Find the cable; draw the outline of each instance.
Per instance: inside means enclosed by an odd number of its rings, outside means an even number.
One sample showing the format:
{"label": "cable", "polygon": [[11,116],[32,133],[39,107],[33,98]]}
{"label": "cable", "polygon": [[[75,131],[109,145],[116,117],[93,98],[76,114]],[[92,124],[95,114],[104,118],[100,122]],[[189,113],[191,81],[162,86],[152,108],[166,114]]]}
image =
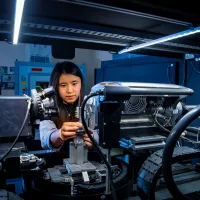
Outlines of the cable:
{"label": "cable", "polygon": [[170,66],[168,66],[167,69],[167,74],[168,80],[170,84],[173,84],[171,80],[170,75],[171,74],[170,71]]}
{"label": "cable", "polygon": [[[158,108],[155,115],[155,119],[158,124],[160,124],[160,126],[164,127],[168,124],[169,124],[172,118],[172,115],[169,117],[165,117],[165,116],[159,113],[159,108]],[[158,121],[158,117],[164,119],[165,120],[165,124],[163,124],[161,125]],[[168,118],[168,120],[166,123],[167,118]]]}
{"label": "cable", "polygon": [[152,118],[156,125],[158,125],[159,128],[168,133],[170,133],[170,130],[169,130],[161,125],[155,118]]}
{"label": "cable", "polygon": [[104,162],[107,167],[109,176],[110,178],[111,187],[112,191],[111,190],[112,194],[114,200],[117,200],[116,194],[112,178],[111,168],[109,164],[104,155],[99,147],[99,146],[91,135],[88,128],[84,118],[84,109],[85,105],[88,100],[89,99],[94,96],[97,96],[101,94],[100,92],[95,92],[97,93],[93,93],[87,96],[84,100],[81,107],[81,115],[82,123],[88,136],[92,142],[97,152],[100,156],[101,158]]}
{"label": "cable", "polygon": [[172,167],[171,169],[172,163],[172,158],[175,146],[177,142],[181,135],[191,122],[197,118],[200,114],[200,106],[197,106],[197,107],[193,109],[183,116],[179,121],[173,128],[170,134],[167,139],[164,149],[163,153],[162,162],[163,176],[166,183],[168,189],[174,198],[175,199],[179,199],[185,200],[189,199],[185,197],[176,185],[172,173]]}
{"label": "cable", "polygon": [[21,134],[24,128],[24,126],[28,117],[28,116],[30,109],[31,104],[31,100],[29,100],[28,103],[27,110],[23,123],[19,132],[16,138],[10,148],[3,156],[0,160],[0,162],[4,160],[7,155],[8,155],[15,145]]}
{"label": "cable", "polygon": [[193,64],[193,69],[196,73],[200,74],[200,71],[194,67],[194,66]]}
{"label": "cable", "polygon": [[192,66],[192,67],[189,77],[187,81],[187,85],[188,84],[192,76],[194,69],[193,70],[195,62],[196,61],[193,61]]}
{"label": "cable", "polygon": [[196,138],[196,142],[200,142],[199,139],[199,135],[200,131],[199,127],[190,127],[192,126],[186,128],[187,132],[188,131],[187,135],[195,137],[189,133],[195,134],[196,133],[197,134]]}
{"label": "cable", "polygon": [[191,143],[196,144],[200,144],[200,142],[191,140],[192,139],[187,138],[183,136],[181,136],[181,138]]}
{"label": "cable", "polygon": [[185,86],[184,85],[186,81],[186,72],[185,71],[186,67],[185,63],[186,65],[185,61],[186,62],[184,57],[183,68],[183,80],[182,84],[179,85]]}

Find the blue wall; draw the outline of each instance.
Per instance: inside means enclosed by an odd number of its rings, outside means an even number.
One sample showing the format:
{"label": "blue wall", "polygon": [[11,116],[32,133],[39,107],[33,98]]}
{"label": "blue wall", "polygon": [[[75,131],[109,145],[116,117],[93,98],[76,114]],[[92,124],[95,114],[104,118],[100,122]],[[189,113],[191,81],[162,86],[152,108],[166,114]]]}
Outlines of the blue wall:
{"label": "blue wall", "polygon": [[[188,97],[187,102],[188,104],[192,104],[195,105],[200,104],[200,62],[189,61],[188,64],[187,82],[187,85],[188,87],[193,89],[194,91],[194,95],[190,97]],[[194,67],[195,69],[192,68]],[[195,70],[196,68],[196,72]]]}
{"label": "blue wall", "polygon": [[[186,103],[189,105],[199,105],[200,103],[200,62],[189,61],[188,64],[187,82],[187,87],[188,87],[194,90],[194,95],[188,97]],[[196,126],[200,126],[200,119],[195,119],[197,120],[193,121],[192,125]]]}
{"label": "blue wall", "polygon": [[[173,84],[174,83],[175,75],[175,63],[178,62],[180,63],[180,82],[182,82],[183,60],[157,57],[149,56],[141,56],[143,57],[138,57],[134,58],[117,60],[107,61],[102,62],[101,68],[96,70],[96,83],[98,83],[102,81],[117,81],[136,82],[140,82],[161,83],[170,83],[170,81],[170,79]],[[169,81],[168,73],[170,77]]]}
{"label": "blue wall", "polygon": [[112,60],[125,59],[130,58],[128,59],[132,58],[144,56],[146,55],[136,54],[128,53],[124,53],[122,54],[113,54],[112,58],[114,59]]}

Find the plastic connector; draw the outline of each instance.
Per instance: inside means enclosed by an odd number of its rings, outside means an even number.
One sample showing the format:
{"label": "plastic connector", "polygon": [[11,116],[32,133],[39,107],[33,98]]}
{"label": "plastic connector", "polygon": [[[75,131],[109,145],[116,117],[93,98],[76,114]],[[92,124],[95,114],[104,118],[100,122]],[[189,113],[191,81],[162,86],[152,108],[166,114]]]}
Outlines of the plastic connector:
{"label": "plastic connector", "polygon": [[187,135],[187,131],[186,130],[182,132],[181,136],[186,136]]}

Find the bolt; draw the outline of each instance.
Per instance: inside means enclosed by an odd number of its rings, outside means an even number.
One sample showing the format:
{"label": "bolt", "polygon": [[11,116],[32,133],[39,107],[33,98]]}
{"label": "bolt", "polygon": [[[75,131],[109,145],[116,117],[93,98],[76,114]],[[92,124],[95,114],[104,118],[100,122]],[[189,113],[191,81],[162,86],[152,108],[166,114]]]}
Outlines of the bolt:
{"label": "bolt", "polygon": [[102,200],[103,200],[107,197],[104,195],[103,195],[99,198]]}

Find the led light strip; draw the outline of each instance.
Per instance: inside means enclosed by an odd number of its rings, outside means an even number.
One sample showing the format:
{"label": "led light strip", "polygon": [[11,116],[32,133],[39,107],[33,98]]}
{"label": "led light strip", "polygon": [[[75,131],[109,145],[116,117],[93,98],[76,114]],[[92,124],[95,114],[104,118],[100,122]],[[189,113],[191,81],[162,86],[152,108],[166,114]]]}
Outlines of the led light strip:
{"label": "led light strip", "polygon": [[13,40],[13,44],[17,44],[18,42],[18,40],[20,28],[22,16],[24,5],[25,0],[16,0],[15,15],[14,30]]}
{"label": "led light strip", "polygon": [[193,34],[199,33],[200,31],[200,27],[196,27],[196,28],[188,30],[174,34],[161,38],[154,40],[141,44],[126,48],[118,52],[120,54],[129,52],[135,50],[151,46],[152,45],[153,45],[169,41],[175,39],[179,38]]}

